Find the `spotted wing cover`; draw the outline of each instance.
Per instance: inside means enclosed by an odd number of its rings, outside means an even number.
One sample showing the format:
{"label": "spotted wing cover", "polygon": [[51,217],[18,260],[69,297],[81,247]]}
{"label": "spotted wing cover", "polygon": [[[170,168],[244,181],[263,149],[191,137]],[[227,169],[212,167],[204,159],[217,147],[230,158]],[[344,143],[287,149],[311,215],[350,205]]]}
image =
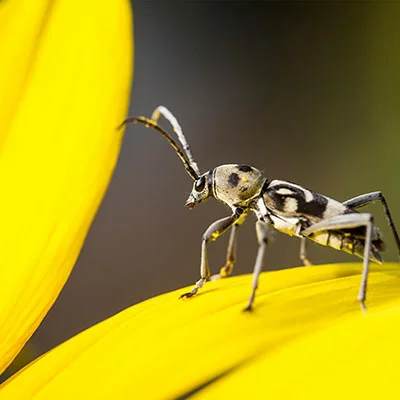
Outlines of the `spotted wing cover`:
{"label": "spotted wing cover", "polygon": [[341,203],[326,196],[322,195],[300,186],[289,182],[274,180],[268,186],[264,195],[264,199],[268,208],[279,213],[280,215],[288,217],[303,217],[313,223],[330,217],[356,212]]}
{"label": "spotted wing cover", "polygon": [[[274,180],[268,186],[263,196],[266,205],[273,213],[284,217],[293,218],[299,218],[306,227],[322,220],[341,215],[353,213],[358,213],[354,209],[346,206],[335,200],[292,183],[278,180]],[[332,231],[342,236],[354,239],[360,251],[365,243],[366,227],[361,227]],[[372,253],[377,260],[381,259],[379,252],[384,250],[384,245],[378,228],[374,225],[372,233]]]}

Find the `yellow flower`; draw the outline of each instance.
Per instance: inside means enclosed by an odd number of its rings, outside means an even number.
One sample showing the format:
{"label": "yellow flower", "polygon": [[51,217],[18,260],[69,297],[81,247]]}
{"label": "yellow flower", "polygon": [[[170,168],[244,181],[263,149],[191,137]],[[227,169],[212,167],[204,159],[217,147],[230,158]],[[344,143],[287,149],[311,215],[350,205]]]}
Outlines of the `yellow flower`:
{"label": "yellow flower", "polygon": [[0,4],[0,179],[1,185],[0,208],[1,233],[0,244],[0,371],[4,370],[35,330],[55,300],[69,275],[81,248],[90,224],[107,187],[119,153],[121,134],[114,129],[126,115],[129,97],[132,71],[132,51],[131,12],[128,0],[100,1],[96,2],[73,0],[2,0]]}
{"label": "yellow flower", "polygon": [[111,399],[163,399],[186,398],[191,394],[204,399],[245,398],[316,398],[374,398],[381,392],[381,398],[399,398],[400,394],[397,383],[397,362],[400,352],[398,341],[400,321],[399,281],[400,264],[388,264],[372,268],[369,283],[368,312],[363,314],[356,298],[360,277],[361,264],[351,264],[305,267],[262,274],[254,312],[242,313],[249,291],[251,276],[243,276],[207,283],[201,294],[190,300],[177,300],[184,289],[157,297],[132,307],[85,331],[46,354],[0,387],[0,399]]}

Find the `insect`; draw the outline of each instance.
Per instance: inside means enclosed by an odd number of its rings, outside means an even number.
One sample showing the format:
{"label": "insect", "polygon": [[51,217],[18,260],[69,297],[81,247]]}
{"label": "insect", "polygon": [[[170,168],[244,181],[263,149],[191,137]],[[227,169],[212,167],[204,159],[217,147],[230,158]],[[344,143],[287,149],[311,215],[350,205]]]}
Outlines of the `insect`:
{"label": "insect", "polygon": [[[358,296],[361,306],[365,310],[368,274],[370,261],[382,263],[381,252],[384,248],[384,242],[371,214],[358,212],[359,208],[376,201],[381,202],[400,255],[400,240],[387,203],[382,193],[378,191],[358,196],[342,203],[293,183],[281,180],[269,180],[257,169],[251,166],[239,164],[224,164],[201,174],[187,141],[178,122],[172,113],[162,105],[154,110],[151,119],[143,117],[129,117],[121,124],[120,128],[131,122],[139,122],[158,131],[171,145],[182,162],[187,173],[194,181],[193,188],[185,204],[191,210],[198,204],[212,197],[227,205],[231,210],[231,215],[216,221],[210,225],[203,235],[201,245],[200,278],[190,292],[182,294],[181,298],[194,296],[208,279],[224,278],[231,274],[235,261],[237,229],[244,221],[251,211],[257,217],[256,232],[259,246],[253,274],[251,293],[245,311],[252,309],[268,241],[268,233],[271,227],[285,234],[301,238],[300,258],[305,265],[311,265],[306,253],[306,240],[309,239],[317,243],[363,258],[362,276]],[[207,254],[207,246],[210,241],[214,241],[230,229],[231,231],[225,264],[218,274],[211,276]],[[168,133],[157,124],[162,115],[172,126],[182,146],[182,150]]]}

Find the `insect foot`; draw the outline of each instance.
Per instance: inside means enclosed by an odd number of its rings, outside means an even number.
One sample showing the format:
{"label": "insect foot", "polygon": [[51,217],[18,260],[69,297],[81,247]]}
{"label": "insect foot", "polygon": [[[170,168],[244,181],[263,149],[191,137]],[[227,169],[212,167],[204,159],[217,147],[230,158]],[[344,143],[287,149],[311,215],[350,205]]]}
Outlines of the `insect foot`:
{"label": "insect foot", "polygon": [[361,289],[359,293],[357,298],[360,303],[361,310],[365,313],[367,311],[367,307],[365,303],[366,298],[365,297],[364,293],[363,295],[363,290]]}
{"label": "insect foot", "polygon": [[249,312],[253,311],[253,309],[252,304],[248,304],[243,310],[243,312]]}
{"label": "insect foot", "polygon": [[179,296],[179,299],[189,298],[194,296],[195,294],[196,296],[197,291],[198,291],[196,287],[195,289],[194,289],[190,292],[183,293],[183,294]]}
{"label": "insect foot", "polygon": [[212,275],[209,279],[209,281],[215,281],[221,279],[226,278],[230,276],[233,268],[234,263],[229,261],[219,270],[221,271],[217,274]]}
{"label": "insect foot", "polygon": [[253,310],[253,301],[254,303],[256,289],[253,289],[251,294],[247,305],[243,310],[243,312],[249,312]]}
{"label": "insect foot", "polygon": [[189,298],[195,296],[200,288],[202,288],[207,278],[201,278],[196,284],[196,285],[190,292],[184,293],[178,297],[180,298],[178,299]]}

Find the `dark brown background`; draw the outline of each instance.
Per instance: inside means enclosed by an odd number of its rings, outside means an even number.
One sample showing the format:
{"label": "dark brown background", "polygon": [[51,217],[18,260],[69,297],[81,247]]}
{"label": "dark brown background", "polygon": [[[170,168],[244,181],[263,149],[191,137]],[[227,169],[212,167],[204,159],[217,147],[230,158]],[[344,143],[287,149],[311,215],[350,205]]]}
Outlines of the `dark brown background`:
{"label": "dark brown background", "polygon": [[[341,200],[366,192],[381,189],[386,194],[395,219],[400,226],[399,152],[400,136],[400,48],[399,33],[400,3],[293,3],[169,2],[133,1],[135,16],[135,70],[130,113],[150,116],[154,107],[160,104],[168,106],[181,122],[202,171],[224,163],[237,162],[253,165],[263,170],[268,178],[287,179]],[[191,212],[183,206],[192,183],[173,151],[156,133],[139,126],[131,126],[126,133],[120,157],[109,189],[90,231],[74,271],[56,303],[29,343],[27,357],[40,354],[88,327],[131,305],[155,295],[193,283],[198,279],[201,234],[212,221],[228,214],[228,210],[213,199]],[[268,253],[265,269],[278,269],[299,265],[298,241],[277,233]],[[235,272],[242,274],[252,270],[256,252],[254,221],[251,217],[239,234],[238,262]],[[329,249],[310,245],[310,258],[317,263],[355,259]],[[210,263],[215,273],[224,261],[227,237],[210,246]],[[373,205],[372,209],[388,241],[387,259],[396,260],[394,244],[379,207]]]}

